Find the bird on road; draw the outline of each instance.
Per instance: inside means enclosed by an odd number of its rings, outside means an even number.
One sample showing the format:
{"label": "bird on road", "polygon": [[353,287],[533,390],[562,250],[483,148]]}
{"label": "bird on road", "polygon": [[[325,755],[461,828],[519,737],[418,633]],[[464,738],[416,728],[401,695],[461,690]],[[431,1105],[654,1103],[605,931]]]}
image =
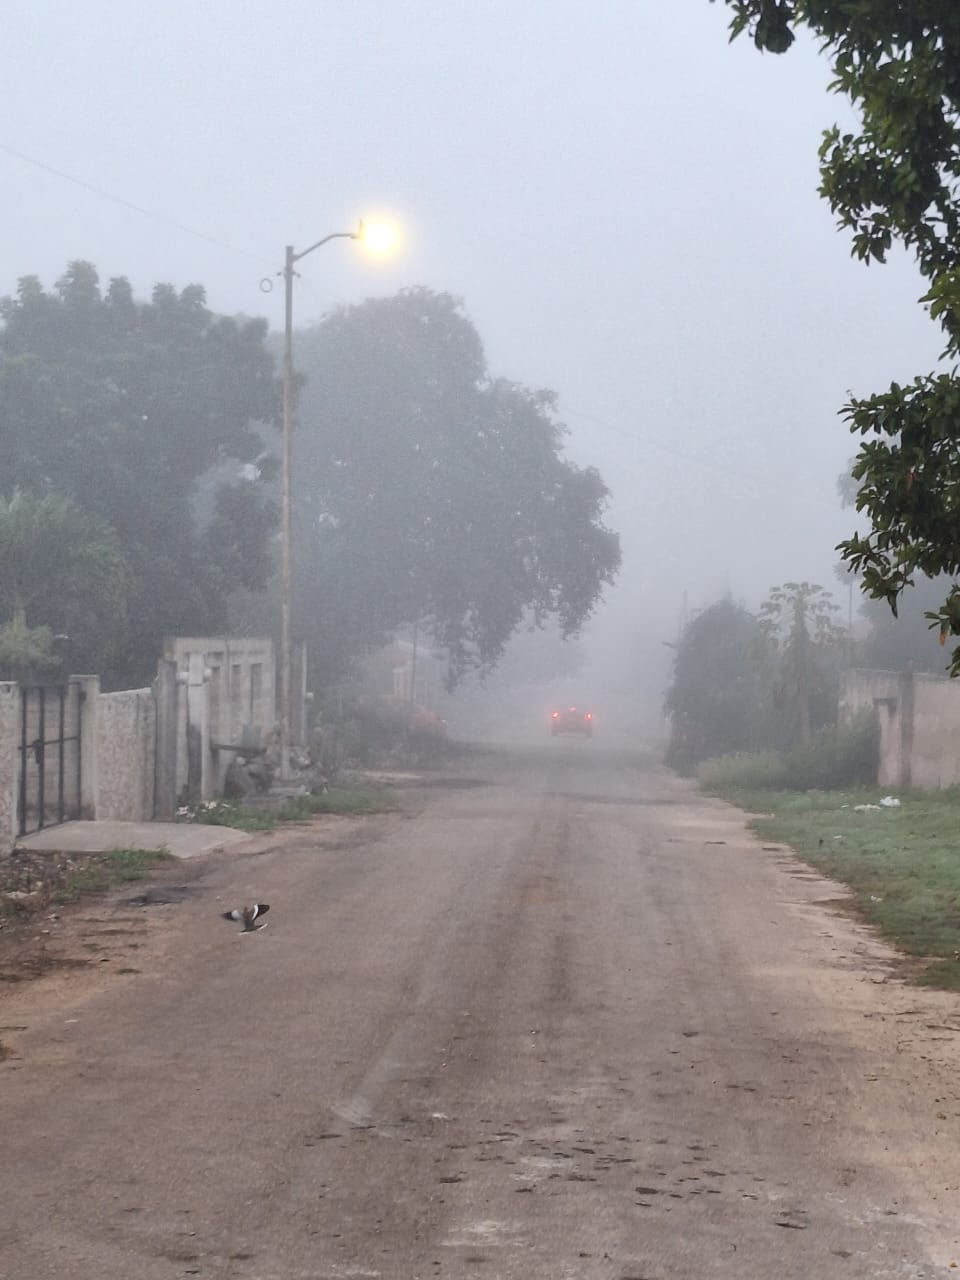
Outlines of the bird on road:
{"label": "bird on road", "polygon": [[222,913],[224,919],[242,923],[244,932],[248,932],[265,927],[265,923],[256,923],[269,909],[269,904],[261,903],[254,903],[251,905],[233,909]]}

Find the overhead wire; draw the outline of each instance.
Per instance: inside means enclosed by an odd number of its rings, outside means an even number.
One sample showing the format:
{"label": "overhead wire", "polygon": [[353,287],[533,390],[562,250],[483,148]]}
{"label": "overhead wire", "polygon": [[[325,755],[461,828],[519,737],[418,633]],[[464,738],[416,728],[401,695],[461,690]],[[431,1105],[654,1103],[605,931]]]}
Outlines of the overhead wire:
{"label": "overhead wire", "polygon": [[271,262],[262,255],[248,251],[219,238],[198,230],[167,215],[147,208],[92,183],[24,153],[0,140],[0,151],[22,162],[61,179],[130,211],[230,252],[262,264]]}

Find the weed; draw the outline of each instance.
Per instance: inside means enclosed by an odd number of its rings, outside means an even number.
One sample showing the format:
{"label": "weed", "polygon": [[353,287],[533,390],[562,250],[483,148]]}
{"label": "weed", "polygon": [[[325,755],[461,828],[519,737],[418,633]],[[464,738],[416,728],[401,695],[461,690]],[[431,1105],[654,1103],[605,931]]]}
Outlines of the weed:
{"label": "weed", "polygon": [[143,879],[156,864],[170,860],[172,856],[166,849],[143,850],[139,849],[114,849],[102,855],[94,855],[84,865],[69,873],[61,886],[54,895],[55,899],[62,901],[81,893],[107,889],[119,884]]}
{"label": "weed", "polygon": [[352,816],[362,816],[391,811],[395,806],[386,792],[377,788],[331,787],[320,795],[306,795],[292,798],[277,812],[281,820],[298,820],[324,814],[334,814]]}
{"label": "weed", "polygon": [[234,801],[226,800],[211,801],[197,811],[194,820],[200,823],[223,825],[250,832],[274,830],[281,821],[304,821],[319,815],[330,814],[361,816],[390,811],[394,806],[386,792],[382,789],[340,786],[330,788],[321,794],[306,794],[292,797],[275,810],[247,808]]}

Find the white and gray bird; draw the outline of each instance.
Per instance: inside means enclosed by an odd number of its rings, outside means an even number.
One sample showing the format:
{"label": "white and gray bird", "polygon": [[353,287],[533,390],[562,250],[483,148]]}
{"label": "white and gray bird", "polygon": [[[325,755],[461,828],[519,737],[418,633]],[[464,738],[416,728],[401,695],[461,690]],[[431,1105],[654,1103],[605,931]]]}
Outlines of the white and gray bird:
{"label": "white and gray bird", "polygon": [[222,913],[224,919],[242,923],[244,933],[265,927],[265,923],[258,923],[259,919],[270,909],[268,904],[255,902],[251,905],[233,909]]}

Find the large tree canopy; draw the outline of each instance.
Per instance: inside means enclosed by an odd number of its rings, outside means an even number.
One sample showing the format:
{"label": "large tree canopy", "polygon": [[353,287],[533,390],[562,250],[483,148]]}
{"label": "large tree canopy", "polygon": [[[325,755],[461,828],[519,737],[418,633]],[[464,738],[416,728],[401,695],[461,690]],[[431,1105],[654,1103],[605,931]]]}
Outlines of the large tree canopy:
{"label": "large tree canopy", "polygon": [[706,758],[730,752],[753,751],[769,745],[768,723],[774,667],[771,647],[757,618],[728,598],[699,613],[686,627],[676,648],[673,678],[664,706],[671,720],[671,735],[666,755],[667,763],[685,772]]}
{"label": "large tree canopy", "polygon": [[480,337],[454,298],[422,288],[340,309],[297,341],[297,366],[305,373],[295,442],[294,551],[297,609],[295,628],[308,638],[314,659],[326,670],[375,643],[399,624],[421,622],[449,654],[452,681],[471,668],[490,668],[500,656],[510,635],[531,615],[537,623],[555,618],[565,636],[576,633],[619,568],[619,539],[601,522],[608,492],[595,469],[577,467],[562,456],[563,431],[552,395],[488,376]]}
{"label": "large tree canopy", "polygon": [[[74,647],[113,684],[150,677],[164,634],[220,628],[225,624],[227,595],[235,585],[262,586],[269,571],[268,540],[274,517],[261,483],[240,476],[239,465],[255,460],[263,445],[254,425],[276,418],[276,384],[263,321],[230,320],[210,313],[199,285],[178,292],[158,284],[150,302],[137,302],[126,279],[114,279],[103,292],[92,265],[75,261],[50,293],[33,276],[21,280],[17,296],[0,302],[0,457],[0,498],[11,499],[16,488],[40,498],[57,493],[115,532],[130,570],[130,590],[124,626],[108,611],[78,619]],[[199,478],[228,472],[232,475],[198,500]],[[30,624],[57,623],[42,611]]]}
{"label": "large tree canopy", "polygon": [[[826,131],[821,148],[821,190],[843,227],[851,232],[856,257],[883,262],[895,239],[912,251],[928,286],[923,302],[946,334],[948,369],[921,375],[905,388],[893,383],[887,391],[850,402],[842,411],[852,431],[864,439],[852,473],[860,485],[855,505],[869,517],[871,529],[840,544],[845,561],[862,573],[864,591],[896,608],[901,590],[919,576],[960,575],[960,376],[955,362],[960,352],[960,4],[955,0],[724,0],[733,9],[732,33],[749,32],[759,48],[780,54],[790,47],[796,27],[806,26],[818,37],[832,64],[835,90],[847,96],[860,116],[856,132]],[[927,615],[942,635],[960,635],[960,591],[954,584],[943,606]],[[953,652],[952,674],[960,672],[960,649]]]}
{"label": "large tree canopy", "polygon": [[0,653],[0,678],[26,678],[51,673],[59,664],[53,660],[53,633],[63,638],[60,654],[87,669],[94,658],[116,656],[103,648],[98,654],[83,649],[83,638],[122,636],[132,582],[128,565],[114,531],[106,523],[85,513],[73,501],[51,492],[39,499],[16,488],[8,501],[0,495]]}

